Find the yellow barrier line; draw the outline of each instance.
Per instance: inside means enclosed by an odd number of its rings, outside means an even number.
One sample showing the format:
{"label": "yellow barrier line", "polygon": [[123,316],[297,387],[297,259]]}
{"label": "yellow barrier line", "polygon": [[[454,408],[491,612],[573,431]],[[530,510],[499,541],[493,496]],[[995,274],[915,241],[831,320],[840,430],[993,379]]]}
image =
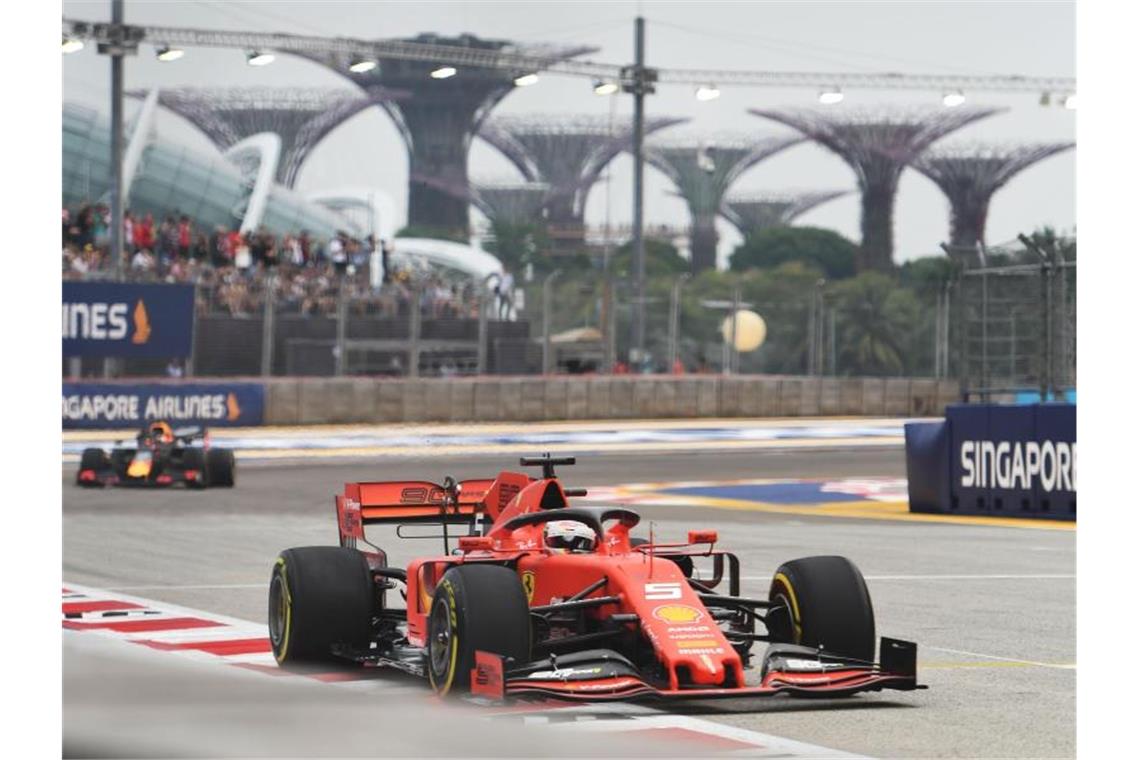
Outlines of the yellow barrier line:
{"label": "yellow barrier line", "polygon": [[1044,530],[1076,530],[1075,522],[1042,519],[911,513],[907,502],[825,502],[813,506],[789,505],[745,500],[651,492],[632,493],[650,504],[656,497],[675,505],[679,499],[688,504],[712,508],[794,515],[919,522],[962,524]]}

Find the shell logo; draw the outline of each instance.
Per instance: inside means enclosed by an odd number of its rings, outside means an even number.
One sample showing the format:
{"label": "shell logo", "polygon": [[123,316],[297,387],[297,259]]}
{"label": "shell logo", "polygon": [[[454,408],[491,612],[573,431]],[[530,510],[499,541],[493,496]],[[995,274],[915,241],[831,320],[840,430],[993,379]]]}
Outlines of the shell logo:
{"label": "shell logo", "polygon": [[653,610],[653,617],[661,621],[672,624],[681,624],[698,622],[703,618],[704,613],[697,609],[688,605],[676,604],[669,604],[667,605],[660,605]]}

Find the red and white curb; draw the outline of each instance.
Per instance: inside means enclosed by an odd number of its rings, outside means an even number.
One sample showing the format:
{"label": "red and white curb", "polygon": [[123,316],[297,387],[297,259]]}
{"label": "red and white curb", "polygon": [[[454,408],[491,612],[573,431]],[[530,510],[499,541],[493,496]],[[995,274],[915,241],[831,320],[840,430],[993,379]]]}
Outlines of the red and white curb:
{"label": "red and white curb", "polygon": [[[218,665],[283,680],[309,679],[343,688],[372,691],[378,695],[420,699],[427,703],[439,702],[424,686],[390,670],[375,668],[321,672],[297,673],[276,667],[265,625],[107,590],[67,583],[62,588],[62,623],[64,630],[88,637],[123,641],[209,666]],[[624,703],[581,704],[551,701],[539,703],[521,703],[500,707],[476,707],[488,721],[545,726],[554,730],[602,732],[666,742],[692,754],[781,758],[861,758],[852,754],[693,717],[673,715],[640,704]]]}

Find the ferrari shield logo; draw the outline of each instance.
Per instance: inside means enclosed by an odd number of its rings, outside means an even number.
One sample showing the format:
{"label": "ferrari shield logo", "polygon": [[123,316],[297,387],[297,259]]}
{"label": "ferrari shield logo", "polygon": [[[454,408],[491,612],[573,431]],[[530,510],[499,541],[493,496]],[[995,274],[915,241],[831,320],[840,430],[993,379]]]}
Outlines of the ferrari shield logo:
{"label": "ferrari shield logo", "polygon": [[527,597],[528,605],[533,601],[533,599],[535,588],[535,575],[533,571],[526,571],[522,574],[521,579],[522,585]]}

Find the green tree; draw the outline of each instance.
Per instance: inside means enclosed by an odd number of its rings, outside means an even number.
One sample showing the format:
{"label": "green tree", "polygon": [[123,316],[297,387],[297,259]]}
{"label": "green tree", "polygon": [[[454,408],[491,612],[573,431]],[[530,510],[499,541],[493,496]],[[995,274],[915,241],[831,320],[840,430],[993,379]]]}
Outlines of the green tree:
{"label": "green tree", "polygon": [[730,257],[730,268],[734,271],[769,268],[791,261],[799,261],[818,267],[829,280],[851,277],[855,271],[855,258],[857,247],[853,242],[831,230],[812,227],[797,227],[783,226],[764,229],[746,238]]}
{"label": "green tree", "polygon": [[844,374],[877,376],[902,374],[913,369],[908,361],[915,326],[921,324],[922,309],[913,292],[899,287],[891,277],[877,272],[866,272],[836,285],[830,290],[837,311],[839,364]]}
{"label": "green tree", "polygon": [[[689,262],[682,258],[674,246],[659,240],[647,239],[645,243],[645,272],[647,278],[667,275],[672,276],[689,271]],[[610,260],[610,274],[620,278],[634,276],[633,246],[631,242],[627,242],[618,248]]]}

